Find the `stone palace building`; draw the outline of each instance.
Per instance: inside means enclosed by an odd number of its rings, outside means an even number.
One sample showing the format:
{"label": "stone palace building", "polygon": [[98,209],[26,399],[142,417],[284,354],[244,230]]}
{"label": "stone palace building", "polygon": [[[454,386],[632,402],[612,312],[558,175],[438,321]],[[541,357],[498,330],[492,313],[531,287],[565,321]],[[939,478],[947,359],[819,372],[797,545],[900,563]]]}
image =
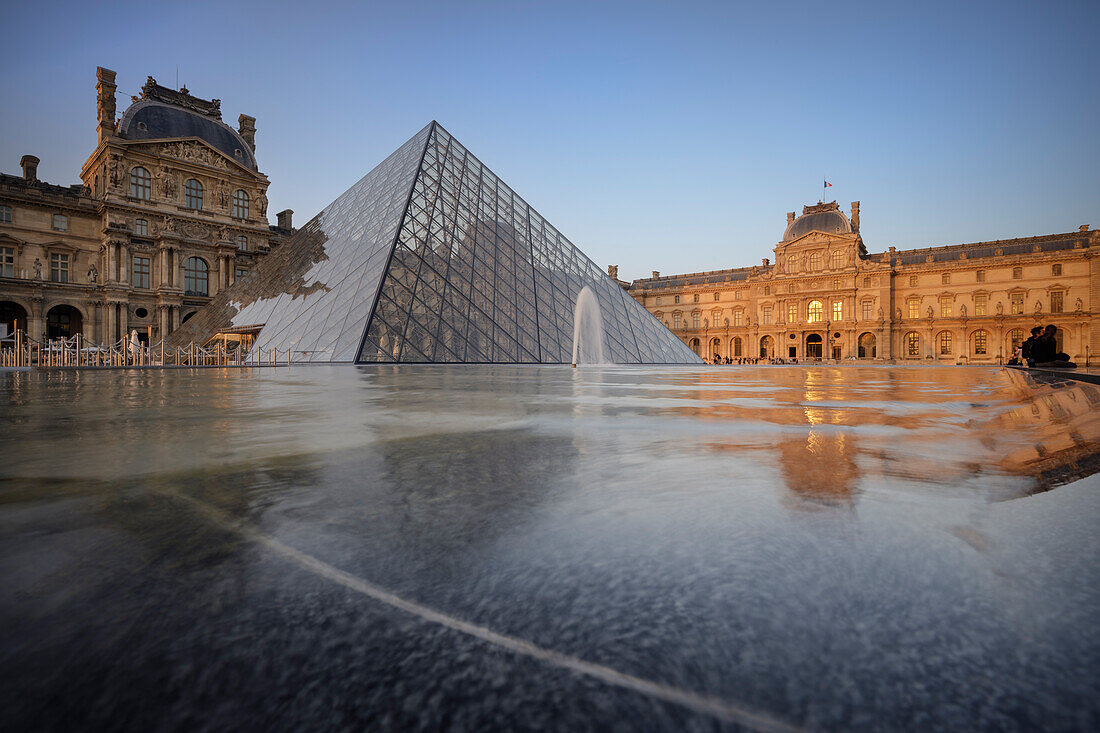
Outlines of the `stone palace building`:
{"label": "stone palace building", "polygon": [[255,118],[241,114],[235,130],[221,120],[220,99],[206,100],[159,85],[151,77],[121,116],[116,116],[116,72],[97,68],[98,144],[81,169],[82,184],[63,186],[41,182],[37,176],[38,157],[23,155],[21,176],[0,175],[0,332],[22,329],[35,339],[76,335],[101,343],[111,343],[134,331],[146,344],[159,341],[235,280],[246,276],[258,260],[292,234],[291,210],[278,214],[278,226],[270,226],[266,217],[268,178],[259,170],[255,155]]}
{"label": "stone palace building", "polygon": [[853,202],[849,218],[834,201],[804,207],[801,217],[789,212],[782,240],[774,247],[775,263],[764,257],[761,265],[663,277],[658,273],[627,285],[629,293],[704,359],[776,358],[806,360],[889,360],[957,364],[1003,364],[1034,325],[1056,324],[1061,348],[1080,364],[1092,360],[1100,344],[1100,321],[1094,313],[1100,305],[1100,235],[1085,225],[1077,231],[1001,241],[869,253],[859,233],[859,202]]}

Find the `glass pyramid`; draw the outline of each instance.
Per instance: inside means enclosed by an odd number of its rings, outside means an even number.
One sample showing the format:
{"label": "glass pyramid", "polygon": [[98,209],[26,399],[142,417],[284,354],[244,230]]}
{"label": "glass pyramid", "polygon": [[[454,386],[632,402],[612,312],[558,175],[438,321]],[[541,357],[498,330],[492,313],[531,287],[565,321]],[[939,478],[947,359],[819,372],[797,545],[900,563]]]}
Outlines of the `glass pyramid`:
{"label": "glass pyramid", "polygon": [[572,357],[574,308],[579,294],[586,285],[597,297],[604,333],[603,352],[615,363],[699,363],[700,359],[579,250],[433,121],[297,232],[292,239],[262,261],[250,276],[224,291],[173,335],[169,342],[203,341],[224,329],[260,328],[251,354],[257,359],[272,349],[291,353],[293,361],[340,362],[570,363]]}

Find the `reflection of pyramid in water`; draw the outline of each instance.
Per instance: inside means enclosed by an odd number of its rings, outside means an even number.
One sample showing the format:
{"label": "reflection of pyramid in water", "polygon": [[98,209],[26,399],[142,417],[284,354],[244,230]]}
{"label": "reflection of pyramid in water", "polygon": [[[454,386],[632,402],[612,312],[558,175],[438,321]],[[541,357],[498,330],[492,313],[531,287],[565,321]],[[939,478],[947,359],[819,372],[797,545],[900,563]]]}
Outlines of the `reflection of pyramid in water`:
{"label": "reflection of pyramid in water", "polygon": [[434,121],[336,200],[257,267],[251,276],[223,292],[173,336],[172,342],[203,341],[219,330],[263,325],[252,353],[292,351],[294,361],[569,363],[572,351],[574,305],[582,287],[589,286],[597,296],[604,327],[604,351],[617,363],[698,363],[700,359]]}

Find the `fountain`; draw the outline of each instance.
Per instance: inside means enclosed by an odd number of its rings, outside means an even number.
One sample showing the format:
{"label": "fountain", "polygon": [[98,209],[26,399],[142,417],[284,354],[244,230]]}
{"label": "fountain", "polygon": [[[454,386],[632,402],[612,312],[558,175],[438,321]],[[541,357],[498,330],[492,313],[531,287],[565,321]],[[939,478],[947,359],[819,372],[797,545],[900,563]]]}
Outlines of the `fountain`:
{"label": "fountain", "polygon": [[606,364],[611,363],[605,355],[604,344],[604,332],[599,302],[597,296],[590,286],[585,286],[578,295],[575,306],[572,363],[574,368],[579,364]]}

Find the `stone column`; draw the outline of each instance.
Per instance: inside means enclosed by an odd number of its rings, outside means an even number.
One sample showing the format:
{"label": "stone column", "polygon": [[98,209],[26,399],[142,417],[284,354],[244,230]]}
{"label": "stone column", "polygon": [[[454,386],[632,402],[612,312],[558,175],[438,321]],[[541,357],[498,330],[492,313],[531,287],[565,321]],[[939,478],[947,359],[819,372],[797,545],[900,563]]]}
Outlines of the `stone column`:
{"label": "stone column", "polygon": [[128,326],[128,303],[122,302],[119,305],[119,324],[120,338],[128,335],[129,331]]}
{"label": "stone column", "polygon": [[46,330],[45,321],[45,316],[43,310],[44,298],[39,294],[34,294],[31,300],[31,312],[29,316],[27,327],[28,330],[27,335],[32,338],[37,339],[41,339]]}
{"label": "stone column", "polygon": [[107,312],[106,327],[106,332],[105,343],[113,343],[116,339],[116,327],[117,305],[114,301],[108,301],[106,305]]}
{"label": "stone column", "polygon": [[168,320],[168,306],[162,304],[158,306],[158,315],[159,333],[161,340],[167,336]]}
{"label": "stone column", "polygon": [[128,283],[130,279],[129,275],[130,269],[130,259],[131,255],[128,248],[121,244],[120,245],[120,265],[119,282]]}

